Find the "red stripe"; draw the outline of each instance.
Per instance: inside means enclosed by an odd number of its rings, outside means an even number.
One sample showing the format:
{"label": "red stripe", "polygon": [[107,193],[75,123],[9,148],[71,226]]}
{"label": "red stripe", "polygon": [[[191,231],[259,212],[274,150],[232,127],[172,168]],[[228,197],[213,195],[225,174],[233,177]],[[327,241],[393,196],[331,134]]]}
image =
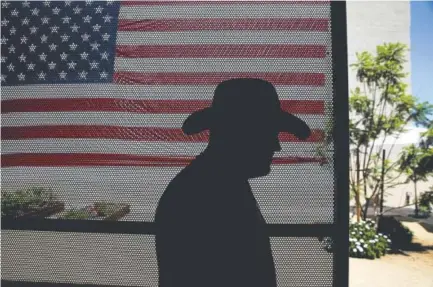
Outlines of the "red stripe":
{"label": "red stripe", "polygon": [[234,57],[257,58],[326,58],[326,47],[321,45],[233,45],[223,45],[137,45],[120,45],[116,47],[116,54],[118,57],[133,58],[192,58],[196,57],[203,58],[211,58],[222,57],[227,58]]}
{"label": "red stripe", "polygon": [[118,84],[132,85],[136,84],[137,85],[216,85],[223,81],[235,78],[258,78],[269,81],[275,85],[290,85],[313,86],[323,86],[325,83],[325,74],[321,73],[285,73],[281,72],[267,73],[187,73],[149,73],[129,72],[119,71],[114,73],[113,78],[114,82]]}
{"label": "red stripe", "polygon": [[205,1],[167,1],[164,0],[160,1],[121,1],[121,6],[134,6],[147,5],[151,6],[166,5],[187,5],[210,4],[214,4],[218,5],[225,4],[256,4],[260,5],[267,4],[302,4],[306,5],[310,4],[317,5],[329,5],[331,1],[327,0],[305,1],[301,0],[295,1],[234,1],[236,0],[230,1],[219,1],[215,0]]}
{"label": "red stripe", "polygon": [[[141,141],[154,141],[177,142],[207,142],[209,137],[207,131],[197,134],[189,136],[185,135],[181,129],[173,128],[145,127],[100,126],[95,125],[59,125],[55,126],[34,126],[12,127],[2,127],[2,140],[18,140],[27,139],[50,138],[89,138],[112,139],[117,139]],[[304,142],[317,142],[323,139],[323,130],[313,130],[311,136]],[[279,137],[281,142],[300,142],[294,135],[287,133],[280,133]]]}
{"label": "red stripe", "polygon": [[[204,100],[138,100],[126,99],[104,98],[59,98],[55,99],[24,99],[6,100],[2,101],[1,110],[1,114],[16,112],[65,112],[69,111],[122,112],[140,113],[163,114],[175,114],[190,113],[210,106],[212,101]],[[319,100],[314,101],[302,100],[280,100],[282,109],[288,112],[298,114],[324,114],[324,102]]]}
{"label": "red stripe", "polygon": [[[44,154],[20,153],[18,154],[1,155],[1,167],[28,166],[48,167],[59,166],[125,166],[162,167],[166,166],[179,167],[187,166],[195,157],[163,157],[131,155],[113,154],[74,153],[72,154]],[[325,158],[313,157],[285,157],[283,158],[274,158],[273,164],[285,164],[308,163],[321,163],[325,162]]]}
{"label": "red stripe", "polygon": [[165,31],[184,31],[219,30],[268,30],[301,31],[329,31],[329,19],[309,18],[302,18],[298,19],[294,18],[288,19],[271,19],[267,18],[263,19],[217,19],[203,18],[201,19],[145,19],[141,20],[119,19],[118,26],[118,31]]}

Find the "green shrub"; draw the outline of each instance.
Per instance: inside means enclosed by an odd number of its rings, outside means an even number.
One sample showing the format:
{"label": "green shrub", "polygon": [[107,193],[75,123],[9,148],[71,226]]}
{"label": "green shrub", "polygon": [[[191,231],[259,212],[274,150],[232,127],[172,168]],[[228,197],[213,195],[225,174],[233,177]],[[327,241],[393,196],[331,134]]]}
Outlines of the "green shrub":
{"label": "green shrub", "polygon": [[40,208],[48,203],[53,201],[55,198],[52,190],[38,187],[34,187],[23,190],[19,190],[14,192],[6,192],[2,191],[1,196],[1,206],[2,210],[1,213],[2,217],[5,216],[16,216],[28,211]]}
{"label": "green shrub", "polygon": [[430,217],[431,212],[431,208],[428,206],[420,205],[419,208],[419,213],[420,217],[424,217],[426,218]]}
{"label": "green shrub", "polygon": [[81,209],[71,209],[67,211],[59,218],[66,219],[87,219],[91,217],[91,215],[87,210]]}
{"label": "green shrub", "polygon": [[97,202],[93,204],[82,208],[73,208],[65,212],[61,217],[65,219],[86,219],[100,217],[104,217],[112,215],[116,210],[119,204],[107,202]]}
{"label": "green shrub", "polygon": [[387,234],[391,237],[392,241],[391,249],[394,251],[405,249],[409,247],[412,243],[413,237],[413,233],[405,226],[399,221],[393,217],[384,216],[379,219],[378,230],[380,232]]}
{"label": "green shrub", "polygon": [[118,204],[114,203],[106,202],[95,202],[94,205],[94,207],[97,212],[99,216],[109,216],[113,214],[116,210],[118,208]]}
{"label": "green shrub", "polygon": [[350,223],[349,228],[349,256],[351,257],[372,259],[379,258],[384,255],[390,250],[391,240],[388,235],[376,232],[376,226],[374,221],[368,219],[365,221]]}
{"label": "green shrub", "polygon": [[433,198],[433,192],[425,192],[421,194],[419,202],[419,211],[424,214],[428,217],[430,216],[432,212]]}

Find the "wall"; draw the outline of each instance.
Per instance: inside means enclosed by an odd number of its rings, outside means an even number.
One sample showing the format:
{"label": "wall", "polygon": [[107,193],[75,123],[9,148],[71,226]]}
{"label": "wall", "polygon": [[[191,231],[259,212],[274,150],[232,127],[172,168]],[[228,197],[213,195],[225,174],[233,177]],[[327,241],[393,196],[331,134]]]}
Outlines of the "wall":
{"label": "wall", "polygon": [[[410,46],[411,39],[410,36],[410,2],[405,1],[347,1],[347,17],[348,47],[348,61],[350,65],[356,61],[356,52],[367,51],[375,52],[376,46],[387,42],[400,42]],[[349,88],[352,89],[356,87],[357,83],[354,71],[349,68]],[[411,68],[410,59],[410,52],[407,56],[408,61],[405,67],[406,71],[410,72]],[[409,92],[411,92],[410,81],[410,77],[408,77],[407,82],[409,85]]]}

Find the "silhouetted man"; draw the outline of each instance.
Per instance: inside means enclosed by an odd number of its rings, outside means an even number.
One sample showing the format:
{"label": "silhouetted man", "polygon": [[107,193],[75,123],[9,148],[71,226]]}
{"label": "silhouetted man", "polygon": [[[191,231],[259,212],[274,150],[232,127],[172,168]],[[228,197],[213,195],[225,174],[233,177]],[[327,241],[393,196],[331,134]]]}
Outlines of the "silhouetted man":
{"label": "silhouetted man", "polygon": [[310,129],[302,120],[288,113],[282,112],[275,88],[268,82],[258,79],[232,79],[219,84],[215,91],[212,106],[192,114],[184,123],[182,129],[188,135],[210,130],[210,138],[208,147],[171,181],[160,200],[155,216],[156,230],[156,247],[159,271],[159,287],[199,287],[216,286],[256,287],[276,287],[276,275],[270,243],[264,220],[251,190],[248,179],[268,175],[274,153],[280,150],[278,135],[281,131],[293,133],[302,140],[310,136]]}

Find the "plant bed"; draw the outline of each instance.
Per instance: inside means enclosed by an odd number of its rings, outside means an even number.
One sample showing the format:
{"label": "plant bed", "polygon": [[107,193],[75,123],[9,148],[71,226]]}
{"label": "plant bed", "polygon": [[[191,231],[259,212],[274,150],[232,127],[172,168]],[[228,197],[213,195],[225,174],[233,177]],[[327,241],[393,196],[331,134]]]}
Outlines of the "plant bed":
{"label": "plant bed", "polygon": [[377,226],[373,220],[367,219],[366,221],[354,222],[349,223],[349,256],[357,258],[365,258],[372,259],[379,258],[385,255],[391,251],[391,246],[392,242],[388,234],[377,231]]}
{"label": "plant bed", "polygon": [[387,234],[392,238],[392,242],[391,246],[392,252],[396,252],[400,250],[405,250],[411,247],[413,239],[413,233],[405,226],[394,216],[384,216],[379,218],[378,231]]}
{"label": "plant bed", "polygon": [[2,218],[7,219],[16,219],[39,218],[43,218],[63,211],[65,206],[64,202],[55,200],[54,195],[51,190],[42,188],[31,188],[26,190],[21,190],[13,192],[2,192],[2,196],[1,200],[2,206]]}
{"label": "plant bed", "polygon": [[72,208],[61,213],[56,216],[56,218],[63,219],[74,219],[97,220],[103,220],[114,221],[118,220],[123,217],[130,212],[130,206],[127,204],[118,203],[100,202],[95,202],[94,204],[90,205],[80,208]]}
{"label": "plant bed", "polygon": [[430,217],[430,213],[424,212],[420,210],[418,214],[419,215],[413,214],[409,214],[409,217],[417,219],[425,219]]}

